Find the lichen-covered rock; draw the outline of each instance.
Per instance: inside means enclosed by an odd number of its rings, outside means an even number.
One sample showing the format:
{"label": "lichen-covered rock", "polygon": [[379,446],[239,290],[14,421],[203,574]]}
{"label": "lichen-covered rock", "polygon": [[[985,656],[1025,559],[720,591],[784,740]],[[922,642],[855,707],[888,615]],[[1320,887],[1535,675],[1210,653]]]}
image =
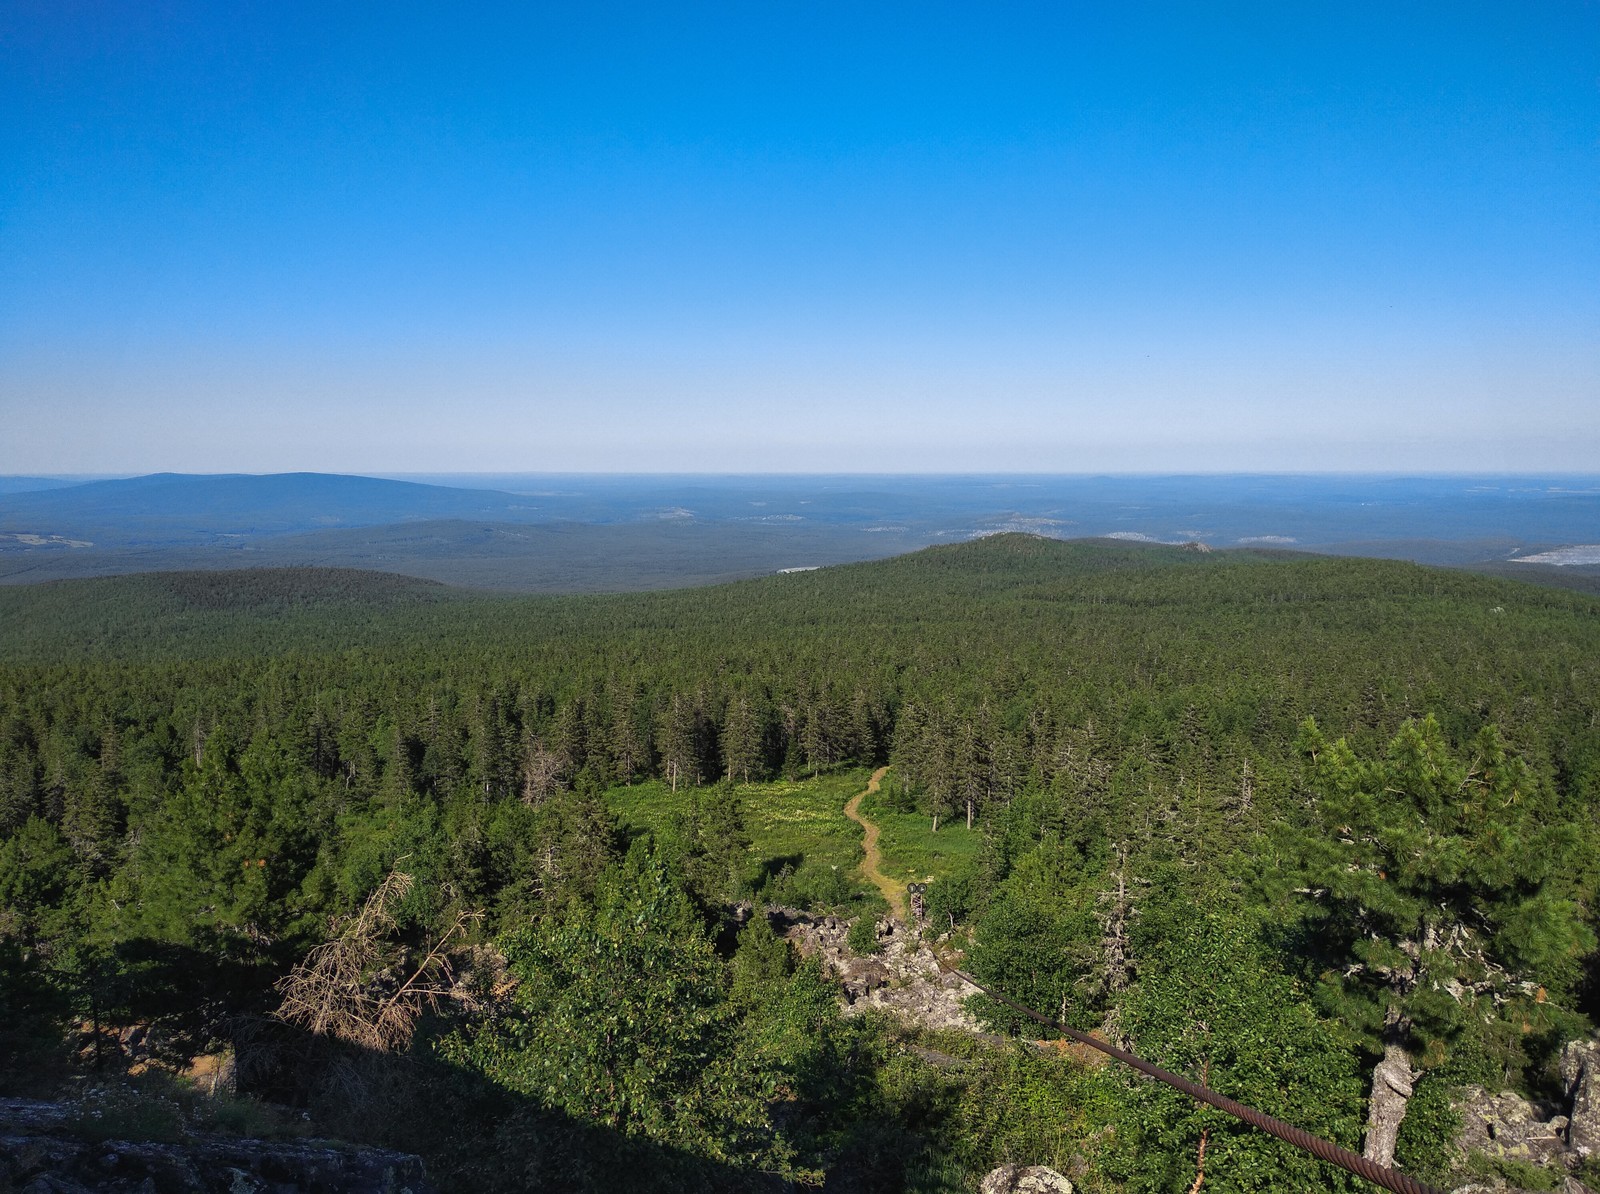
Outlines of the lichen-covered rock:
{"label": "lichen-covered rock", "polygon": [[1513,1092],[1490,1093],[1480,1086],[1465,1087],[1457,1105],[1463,1121],[1457,1143],[1466,1151],[1542,1165],[1557,1161],[1567,1150],[1565,1134],[1568,1122],[1566,1116],[1552,1115]]}
{"label": "lichen-covered rock", "polygon": [[847,998],[852,1002],[890,984],[892,977],[887,967],[872,958],[842,959],[839,974]]}
{"label": "lichen-covered rock", "polygon": [[1562,1076],[1569,1102],[1567,1137],[1568,1146],[1579,1158],[1586,1159],[1600,1154],[1600,1040],[1570,1041],[1562,1050],[1560,1063]]}
{"label": "lichen-covered rock", "polygon": [[[1463,1153],[1477,1153],[1536,1165],[1560,1177],[1562,1194],[1594,1194],[1571,1173],[1600,1152],[1600,1040],[1570,1042],[1561,1053],[1561,1070],[1566,1096],[1562,1105],[1539,1106],[1512,1092],[1493,1094],[1478,1086],[1464,1087],[1455,1105],[1461,1116],[1461,1129],[1456,1142]],[[1505,1186],[1464,1187],[1456,1194],[1477,1194],[1481,1191],[1505,1191]]]}
{"label": "lichen-covered rock", "polygon": [[1013,1164],[1007,1164],[999,1167],[987,1174],[980,1185],[980,1194],[1073,1194],[1074,1187],[1067,1177],[1045,1166],[1025,1167]]}
{"label": "lichen-covered rock", "polygon": [[65,1126],[74,1115],[74,1108],[68,1104],[51,1101],[5,1097],[0,1099],[0,1135],[22,1136],[52,1132]]}

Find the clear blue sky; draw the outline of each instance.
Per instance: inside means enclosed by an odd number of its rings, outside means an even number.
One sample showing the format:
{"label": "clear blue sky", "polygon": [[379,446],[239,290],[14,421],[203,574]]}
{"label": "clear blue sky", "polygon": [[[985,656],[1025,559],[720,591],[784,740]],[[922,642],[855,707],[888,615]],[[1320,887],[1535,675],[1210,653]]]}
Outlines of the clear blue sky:
{"label": "clear blue sky", "polygon": [[763,471],[1600,470],[1600,2],[1581,0],[1472,4],[886,4],[751,0],[722,4],[376,5],[0,0],[0,472],[532,470]]}

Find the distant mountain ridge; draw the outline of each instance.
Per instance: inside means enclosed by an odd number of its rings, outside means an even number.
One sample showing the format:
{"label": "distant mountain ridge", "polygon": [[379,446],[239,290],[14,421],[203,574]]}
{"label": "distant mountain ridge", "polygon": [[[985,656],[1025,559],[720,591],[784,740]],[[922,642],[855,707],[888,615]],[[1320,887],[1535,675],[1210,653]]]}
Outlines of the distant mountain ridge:
{"label": "distant mountain ridge", "polygon": [[809,528],[774,527],[689,521],[621,524],[558,522],[516,524],[484,520],[432,519],[368,526],[157,547],[128,546],[82,550],[43,547],[30,551],[0,549],[0,585],[147,572],[281,568],[353,568],[392,572],[477,588],[560,593],[634,591],[719,583],[773,572],[789,567],[846,563],[893,554],[872,536],[849,537]]}
{"label": "distant mountain ridge", "polygon": [[73,487],[87,483],[83,477],[53,477],[18,475],[0,475],[0,496],[22,493]]}
{"label": "distant mountain ridge", "polygon": [[[504,475],[482,479],[513,489],[468,487],[471,477],[391,478],[301,472],[274,474],[162,474],[62,485],[47,478],[0,478],[0,584],[156,570],[256,567],[352,567],[399,572],[467,586],[549,592],[612,591],[708,584],[783,569],[879,558],[1004,531],[1167,544],[1198,542],[1214,549],[1273,547],[1332,554],[1388,557],[1519,575],[1526,579],[1589,588],[1600,584],[1600,565],[1580,563],[1600,540],[1600,477],[1122,476],[714,476]],[[1510,563],[1558,548],[1548,563]]]}
{"label": "distant mountain ridge", "polygon": [[0,531],[90,538],[97,546],[191,544],[227,537],[253,537],[345,527],[373,526],[429,518],[486,518],[498,521],[533,521],[537,511],[525,497],[487,490],[456,489],[404,481],[335,474],[309,473],[200,475],[163,473],[127,479],[98,481],[62,488],[10,494],[0,500]]}

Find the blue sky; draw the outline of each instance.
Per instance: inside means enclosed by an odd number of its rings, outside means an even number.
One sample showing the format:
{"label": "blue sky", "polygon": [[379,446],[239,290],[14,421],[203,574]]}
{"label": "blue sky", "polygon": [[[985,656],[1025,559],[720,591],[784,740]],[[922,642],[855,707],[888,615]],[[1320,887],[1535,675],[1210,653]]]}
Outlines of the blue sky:
{"label": "blue sky", "polygon": [[0,14],[0,472],[271,471],[880,471],[1595,470],[1600,459],[1600,3],[1267,5],[978,5],[751,2],[705,5],[370,6],[10,0]]}

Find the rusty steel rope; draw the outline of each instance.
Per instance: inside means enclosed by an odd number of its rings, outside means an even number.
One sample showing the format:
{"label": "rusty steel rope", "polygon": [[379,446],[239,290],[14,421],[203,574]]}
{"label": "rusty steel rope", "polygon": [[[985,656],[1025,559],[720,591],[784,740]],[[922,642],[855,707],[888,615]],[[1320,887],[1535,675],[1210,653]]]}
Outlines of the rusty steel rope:
{"label": "rusty steel rope", "polygon": [[1103,1041],[1064,1025],[995,991],[961,970],[946,966],[940,961],[941,968],[967,982],[991,998],[1079,1043],[1104,1053],[1204,1103],[1219,1109],[1296,1147],[1398,1194],[1445,1194],[1440,1190],[1313,1135],[1299,1128],[1242,1104]]}

